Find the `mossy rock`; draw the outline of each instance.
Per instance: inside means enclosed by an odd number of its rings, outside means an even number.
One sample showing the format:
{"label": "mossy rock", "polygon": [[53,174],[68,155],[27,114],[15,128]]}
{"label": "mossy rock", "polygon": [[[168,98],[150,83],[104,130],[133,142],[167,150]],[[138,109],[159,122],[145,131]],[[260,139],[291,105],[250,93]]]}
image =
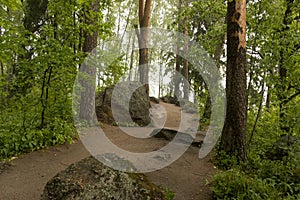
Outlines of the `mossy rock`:
{"label": "mossy rock", "polygon": [[[151,119],[149,115],[150,104],[148,96],[145,87],[141,86],[139,87],[139,82],[129,82],[122,85],[115,86],[115,85],[105,88],[105,90],[97,93],[95,100],[96,114],[99,121],[104,122],[110,124],[130,124],[133,122],[140,126],[146,126],[151,123]],[[112,108],[112,104],[113,92],[119,98],[113,99],[115,112],[113,116]],[[134,87],[138,87],[133,93],[131,93]],[[129,106],[127,100],[131,97],[129,101]],[[129,108],[129,113],[127,112]],[[128,106],[130,107],[127,109]]]}
{"label": "mossy rock", "polygon": [[[201,147],[201,146],[203,143],[203,141],[195,141],[191,135],[186,133],[180,132],[179,132],[176,130],[174,130],[166,128],[161,128],[163,129],[154,129],[150,135],[151,137],[160,138],[164,139],[168,141],[171,141],[183,144],[191,145],[197,147]],[[178,138],[175,139],[175,137],[178,133]]]}
{"label": "mossy rock", "polygon": [[112,169],[104,165],[93,157],[89,157],[71,165],[65,170],[59,173],[46,184],[42,197],[43,200],[88,200],[92,199],[101,200],[164,200],[166,199],[162,190],[157,186],[149,181],[146,176],[142,174],[126,173]]}

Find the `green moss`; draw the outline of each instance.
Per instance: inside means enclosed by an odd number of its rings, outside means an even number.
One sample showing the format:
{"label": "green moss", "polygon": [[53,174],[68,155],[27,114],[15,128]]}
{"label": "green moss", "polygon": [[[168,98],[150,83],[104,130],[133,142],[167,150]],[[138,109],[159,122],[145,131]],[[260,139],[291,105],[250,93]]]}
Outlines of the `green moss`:
{"label": "green moss", "polygon": [[43,200],[58,199],[65,200],[78,199],[82,200],[97,199],[105,200],[118,199],[147,200],[167,200],[162,190],[157,186],[148,180],[148,178],[143,174],[125,173],[110,168],[104,165],[94,158],[93,157],[89,157],[68,167],[68,168],[57,175],[51,180],[46,185],[43,196]]}

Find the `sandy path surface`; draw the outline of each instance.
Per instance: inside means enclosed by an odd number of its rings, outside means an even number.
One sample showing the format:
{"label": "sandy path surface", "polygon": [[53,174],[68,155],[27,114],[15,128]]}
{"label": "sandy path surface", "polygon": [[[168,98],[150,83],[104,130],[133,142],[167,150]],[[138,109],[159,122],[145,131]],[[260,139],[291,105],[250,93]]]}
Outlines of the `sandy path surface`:
{"label": "sandy path surface", "polygon": [[[79,140],[73,144],[69,144],[53,147],[23,155],[12,161],[10,166],[0,174],[0,200],[36,200],[40,199],[41,194],[47,181],[60,171],[64,169],[69,165],[90,155],[90,154]],[[212,198],[212,193],[207,183],[216,171],[210,161],[209,156],[203,159],[198,158],[199,147],[190,147],[179,159],[167,167],[157,171],[151,172],[146,174],[153,182],[165,188],[167,187],[176,193],[176,200],[208,200]],[[122,148],[135,152],[146,152],[156,150],[166,145],[168,141],[156,138],[139,139],[126,135],[117,127],[104,124],[103,129],[107,136],[117,145]],[[168,127],[177,128],[181,119],[180,108],[170,104],[160,103],[165,109],[167,117],[164,126]]]}

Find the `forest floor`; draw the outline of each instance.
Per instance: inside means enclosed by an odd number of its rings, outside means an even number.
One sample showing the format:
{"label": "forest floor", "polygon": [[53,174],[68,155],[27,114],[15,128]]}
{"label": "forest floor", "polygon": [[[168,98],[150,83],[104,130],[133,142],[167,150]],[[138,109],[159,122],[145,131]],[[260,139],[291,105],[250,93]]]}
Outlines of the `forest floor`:
{"label": "forest floor", "polygon": [[[45,184],[56,174],[71,164],[91,155],[80,141],[76,141],[72,144],[68,144],[52,147],[22,155],[7,164],[0,166],[0,200],[36,200],[40,199]],[[168,188],[176,194],[176,200],[208,200],[212,199],[212,193],[209,182],[216,170],[210,160],[210,155],[203,159],[198,159],[199,148],[191,146],[180,158],[170,165],[160,170],[148,173],[146,173],[150,180],[164,188]],[[168,141],[159,138],[139,139],[126,135],[117,127],[103,124],[103,129],[106,135],[118,146],[125,149],[135,151],[139,149],[154,150],[166,145]],[[165,126],[174,128],[178,127],[181,119],[180,108],[170,104],[160,103],[159,106],[163,106],[168,116],[166,120]]]}

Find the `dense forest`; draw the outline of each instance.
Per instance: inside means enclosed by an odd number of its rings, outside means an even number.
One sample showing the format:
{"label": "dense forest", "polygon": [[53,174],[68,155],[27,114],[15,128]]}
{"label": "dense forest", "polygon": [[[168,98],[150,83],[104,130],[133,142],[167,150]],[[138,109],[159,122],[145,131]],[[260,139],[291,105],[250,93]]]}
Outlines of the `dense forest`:
{"label": "dense forest", "polygon": [[[146,1],[74,0],[0,0],[0,107],[0,159],[8,159],[19,154],[41,149],[49,146],[71,142],[78,137],[74,126],[72,109],[73,87],[78,72],[93,73],[96,77],[96,86],[92,91],[101,91],[121,80],[139,81],[145,83],[147,95],[158,98],[166,96],[190,99],[189,92],[193,90],[193,102],[198,102],[201,130],[210,124],[211,107],[210,92],[207,85],[199,72],[188,61],[173,53],[147,48],[148,28],[166,29],[179,32],[203,48],[213,60],[223,78],[227,101],[225,122],[220,141],[215,148],[213,162],[221,170],[213,179],[213,191],[216,199],[300,199],[300,42],[300,0],[219,1],[207,0],[186,0]],[[140,48],[122,55],[103,70],[86,71],[82,64],[92,50],[107,39],[113,37],[123,38],[127,31],[132,32],[128,45],[139,44]],[[149,71],[161,72],[162,69],[150,63],[159,63],[164,66],[160,77],[158,93],[153,93],[149,78]],[[88,118],[91,110],[80,113],[82,118]],[[179,80],[175,73],[181,74],[185,78]],[[170,77],[168,82],[162,81],[163,77]],[[183,46],[189,46],[189,40]]]}

